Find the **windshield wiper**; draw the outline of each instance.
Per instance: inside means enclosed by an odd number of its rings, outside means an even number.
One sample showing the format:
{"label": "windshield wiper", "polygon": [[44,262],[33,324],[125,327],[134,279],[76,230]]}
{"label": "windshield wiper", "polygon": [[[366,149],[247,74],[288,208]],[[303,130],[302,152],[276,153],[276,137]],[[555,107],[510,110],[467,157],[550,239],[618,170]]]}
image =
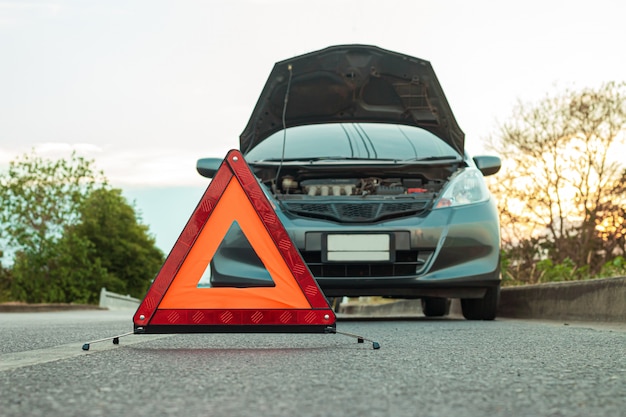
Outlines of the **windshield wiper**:
{"label": "windshield wiper", "polygon": [[[349,160],[372,161],[398,161],[397,159],[375,158],[346,157],[340,156],[326,156],[322,157],[315,157],[309,158],[305,157],[297,158],[286,158],[282,159],[283,162],[295,162],[300,161],[304,162],[327,161],[340,161]],[[267,159],[253,161],[254,163],[273,162],[280,162],[282,160],[280,158],[269,158]]]}
{"label": "windshield wiper", "polygon": [[419,158],[419,157],[402,160],[402,162],[421,161],[438,161],[449,160],[460,161],[461,159],[459,156],[455,155],[448,155],[444,156],[435,156],[423,157]]}

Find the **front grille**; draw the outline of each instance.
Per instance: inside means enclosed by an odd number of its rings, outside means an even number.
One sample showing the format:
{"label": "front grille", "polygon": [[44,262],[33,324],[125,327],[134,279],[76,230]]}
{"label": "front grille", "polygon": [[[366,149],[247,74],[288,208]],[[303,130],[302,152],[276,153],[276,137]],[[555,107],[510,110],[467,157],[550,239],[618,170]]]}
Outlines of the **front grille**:
{"label": "front grille", "polygon": [[390,202],[386,201],[368,202],[346,202],[320,201],[315,201],[282,201],[285,211],[301,216],[333,220],[341,222],[350,223],[368,222],[419,214],[426,210],[429,201],[396,201]]}
{"label": "front grille", "polygon": [[314,277],[384,277],[407,276],[413,276],[419,273],[429,261],[434,251],[424,251],[411,250],[407,251],[395,251],[395,262],[391,263],[350,263],[332,262],[322,263],[321,251],[304,251],[301,253],[304,260]]}

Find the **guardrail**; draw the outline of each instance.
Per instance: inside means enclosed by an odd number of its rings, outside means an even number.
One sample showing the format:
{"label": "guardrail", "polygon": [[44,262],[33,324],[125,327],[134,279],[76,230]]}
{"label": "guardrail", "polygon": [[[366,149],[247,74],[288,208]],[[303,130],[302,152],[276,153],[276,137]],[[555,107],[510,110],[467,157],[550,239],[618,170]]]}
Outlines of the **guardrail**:
{"label": "guardrail", "polygon": [[142,300],[134,298],[129,295],[122,295],[107,291],[103,286],[100,293],[99,306],[100,308],[115,309],[137,309]]}

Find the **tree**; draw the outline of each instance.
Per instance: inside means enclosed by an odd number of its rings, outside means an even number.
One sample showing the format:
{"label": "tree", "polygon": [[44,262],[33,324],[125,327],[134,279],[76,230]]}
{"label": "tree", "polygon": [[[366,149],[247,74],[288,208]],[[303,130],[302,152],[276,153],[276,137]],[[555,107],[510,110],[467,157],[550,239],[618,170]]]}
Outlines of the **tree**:
{"label": "tree", "polygon": [[626,170],[624,170],[620,179],[611,191],[608,196],[602,200],[598,206],[596,221],[596,229],[601,239],[604,243],[604,247],[607,253],[617,253],[626,254],[626,204],[625,200],[626,194]]}
{"label": "tree", "polygon": [[128,204],[119,189],[98,189],[91,193],[80,209],[81,222],[72,228],[72,232],[81,238],[90,242],[94,249],[90,255],[94,263],[99,262],[108,273],[123,284],[123,288],[108,288],[113,291],[122,291],[136,297],[142,297],[164,261],[164,256],[161,250],[156,247],[155,240],[148,232],[148,227],[140,223],[133,207]]}
{"label": "tree", "polygon": [[104,286],[115,289],[122,289],[124,284],[109,274],[95,255],[95,249],[89,241],[73,233],[64,233],[61,238],[47,245],[44,250],[39,252],[21,251],[16,254],[13,269],[12,295],[14,299],[31,303],[77,303],[81,304],[96,303],[100,289]]}
{"label": "tree", "polygon": [[10,162],[8,172],[0,177],[0,197],[2,204],[0,211],[0,237],[4,239],[8,247],[15,251],[42,251],[52,242],[60,237],[65,227],[76,223],[79,217],[78,208],[93,189],[107,185],[102,173],[94,171],[93,162],[85,159],[72,152],[70,159],[59,159],[55,161],[42,158],[33,151],[29,154],[25,154]]}
{"label": "tree", "polygon": [[163,254],[155,245],[155,239],[149,236],[147,226],[140,224],[133,208],[126,202],[119,189],[110,189],[103,174],[94,172],[93,163],[74,154],[69,159],[47,160],[32,153],[21,157],[11,163],[7,174],[0,176],[0,197],[2,201],[0,212],[0,235],[7,243],[14,261],[11,270],[0,268],[0,291],[10,285],[12,299],[33,302],[96,303],[102,286],[116,292],[127,293],[139,297],[144,294],[150,282],[163,262]]}
{"label": "tree", "polygon": [[615,238],[611,232],[600,234],[597,226],[616,216],[618,207],[623,207],[624,197],[619,191],[624,179],[622,175],[623,165],[617,156],[622,155],[626,131],[626,83],[607,83],[597,88],[586,88],[579,91],[567,90],[560,94],[548,96],[536,104],[518,104],[510,121],[501,125],[498,134],[491,142],[491,148],[504,157],[503,169],[491,183],[494,194],[498,196],[505,247],[525,246],[529,253],[519,258],[528,262],[529,255],[538,252],[546,255],[558,264],[569,258],[577,267],[588,266],[590,271],[597,271],[617,247],[608,244]]}
{"label": "tree", "polygon": [[[10,269],[6,268],[0,262],[0,302],[7,301],[11,299],[11,284],[12,280],[11,273]],[[4,258],[3,257],[3,253],[0,249],[0,259]]]}
{"label": "tree", "polygon": [[[11,272],[11,295],[15,300],[34,302],[57,302],[84,301],[85,297],[67,290],[67,282],[72,282],[79,270],[85,277],[95,272],[76,265],[65,265],[68,274],[61,275],[63,262],[67,262],[67,256],[63,257],[64,245],[70,241],[64,235],[64,230],[79,221],[78,209],[89,194],[95,189],[106,185],[106,180],[102,174],[94,170],[92,161],[87,160],[73,153],[69,159],[50,160],[40,157],[33,151],[29,154],[25,154],[10,162],[8,172],[0,176],[0,236],[13,259],[13,266]],[[87,250],[87,242],[81,242],[83,250]],[[82,247],[75,245],[75,249]]]}

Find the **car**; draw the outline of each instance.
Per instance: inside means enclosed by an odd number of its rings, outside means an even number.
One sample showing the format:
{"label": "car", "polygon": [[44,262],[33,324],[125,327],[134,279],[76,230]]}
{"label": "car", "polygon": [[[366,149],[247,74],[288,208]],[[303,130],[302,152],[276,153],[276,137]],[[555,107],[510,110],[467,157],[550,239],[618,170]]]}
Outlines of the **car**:
{"label": "car", "polygon": [[[469,156],[465,148],[465,139],[430,63],[425,60],[368,45],[337,45],[278,62],[274,66],[240,137],[240,149],[314,278],[328,299],[368,296],[421,300],[423,312],[428,318],[448,315],[451,298],[460,298],[463,316],[470,320],[493,320],[496,316],[500,290],[500,230],[496,206],[483,177],[499,172],[501,161],[497,156]],[[215,287],[226,286],[245,287],[274,285],[269,273],[235,221],[212,258],[209,282],[200,284]],[[202,158],[197,161],[197,171],[210,179],[223,161],[219,158]]]}

